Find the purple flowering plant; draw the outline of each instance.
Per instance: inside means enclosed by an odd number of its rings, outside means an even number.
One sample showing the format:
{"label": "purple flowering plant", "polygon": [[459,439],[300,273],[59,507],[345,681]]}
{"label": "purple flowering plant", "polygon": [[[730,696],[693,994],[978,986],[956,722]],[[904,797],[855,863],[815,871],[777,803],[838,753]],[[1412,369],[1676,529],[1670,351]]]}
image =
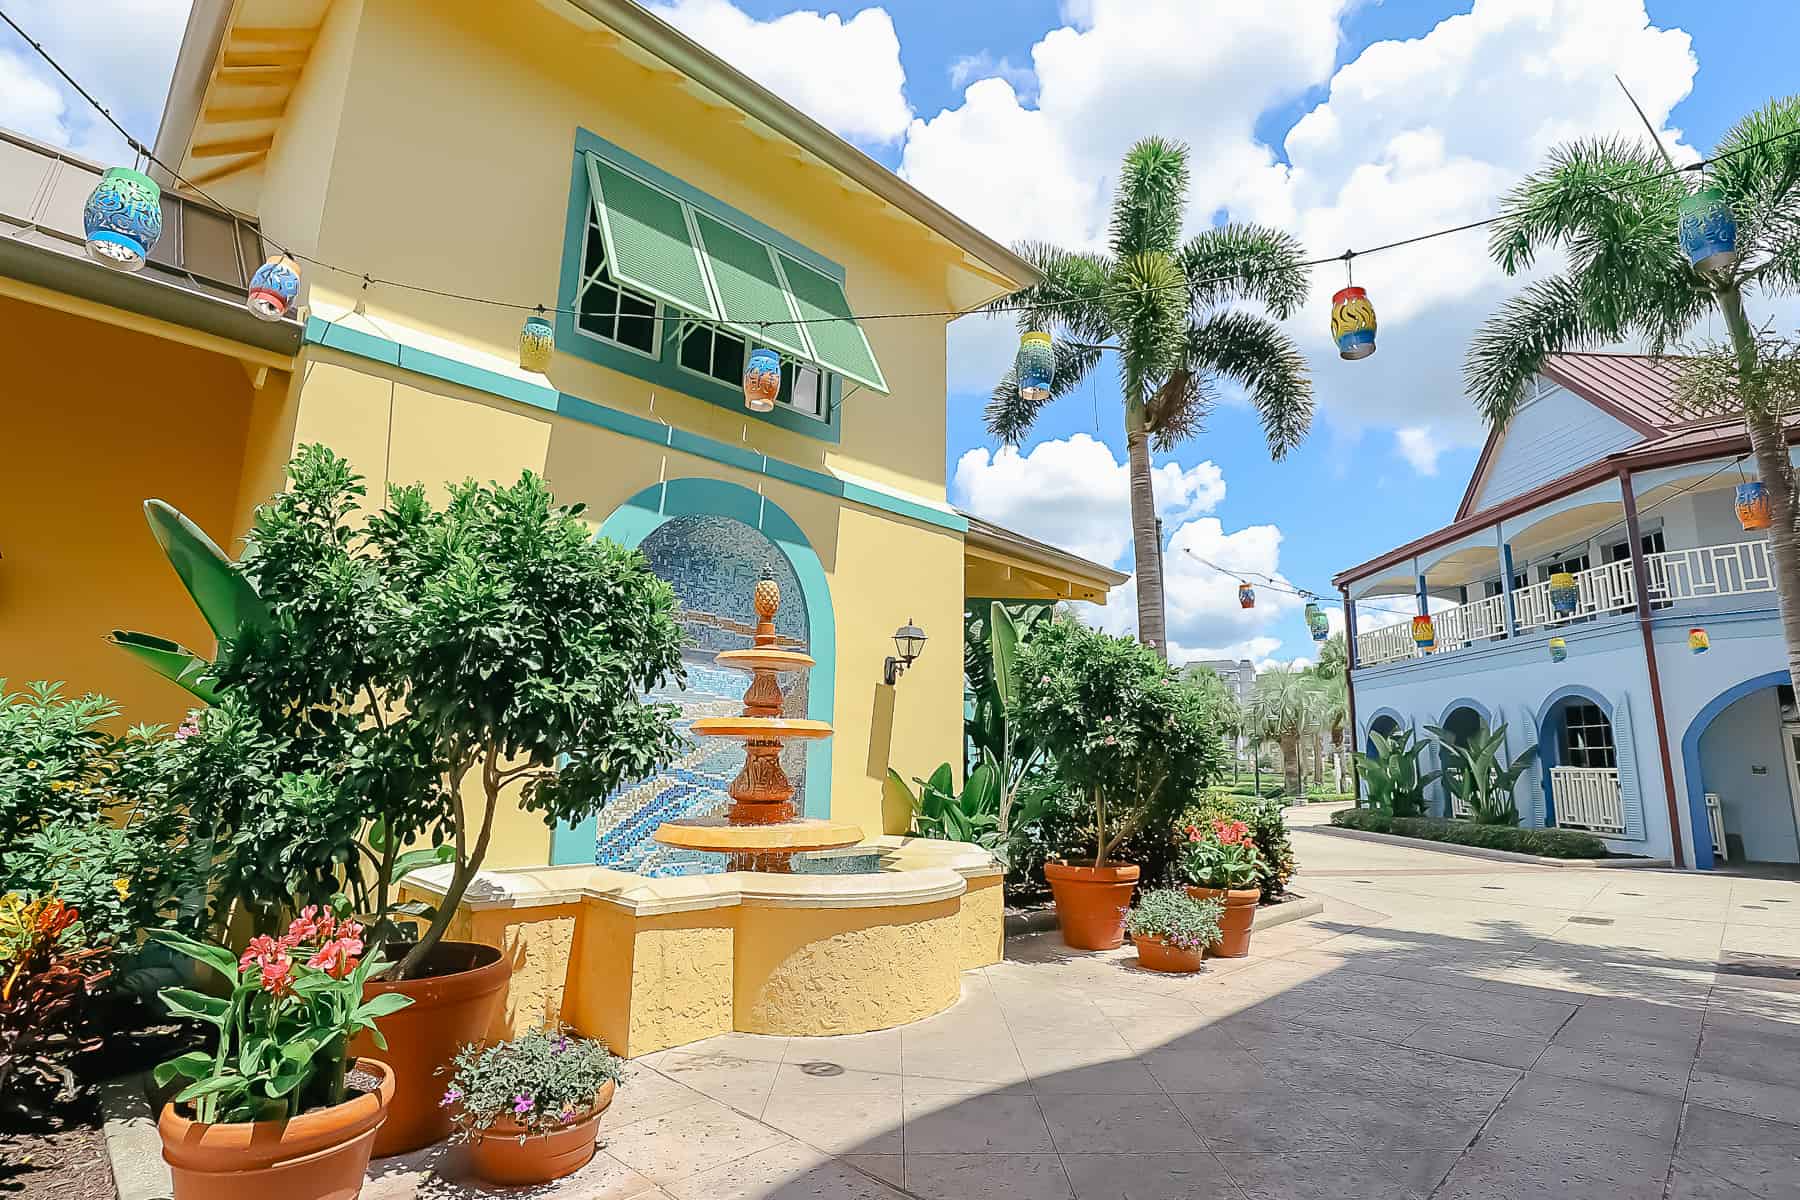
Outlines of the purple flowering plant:
{"label": "purple flowering plant", "polygon": [[1135,937],[1158,938],[1175,948],[1183,950],[1201,949],[1219,940],[1222,905],[1216,900],[1196,900],[1183,887],[1162,887],[1141,892],[1137,903],[1127,914],[1128,931]]}
{"label": "purple flowering plant", "polygon": [[561,1027],[539,1029],[491,1046],[464,1045],[449,1068],[450,1080],[439,1105],[451,1109],[460,1134],[465,1138],[501,1125],[507,1134],[517,1131],[520,1136],[547,1134],[585,1119],[593,1113],[599,1091],[608,1083],[624,1081],[623,1061],[610,1053],[603,1042],[570,1034]]}

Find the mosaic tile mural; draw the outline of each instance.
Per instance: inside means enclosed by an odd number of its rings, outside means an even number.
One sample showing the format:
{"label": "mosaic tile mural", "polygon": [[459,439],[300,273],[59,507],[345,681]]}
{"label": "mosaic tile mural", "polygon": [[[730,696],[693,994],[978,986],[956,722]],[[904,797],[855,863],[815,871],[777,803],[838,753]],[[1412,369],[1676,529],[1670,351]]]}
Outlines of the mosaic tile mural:
{"label": "mosaic tile mural", "polygon": [[[681,606],[679,618],[686,635],[687,686],[662,688],[650,694],[652,700],[675,703],[682,711],[677,726],[685,735],[695,718],[738,714],[749,675],[717,667],[713,656],[723,650],[750,647],[756,620],[751,601],[755,584],[767,569],[779,583],[783,600],[775,622],[783,644],[805,649],[809,625],[804,598],[790,562],[765,535],[740,521],[716,514],[675,517],[652,532],[640,546],[652,569],[673,586]],[[665,772],[615,790],[599,814],[594,859],[598,865],[652,875],[722,871],[724,857],[662,847],[651,839],[658,825],[672,819],[721,813],[731,803],[726,790],[744,763],[742,743],[720,739],[692,739],[685,754]],[[796,672],[779,675],[785,716],[805,717],[808,703],[806,675]],[[783,750],[783,766],[796,786],[795,805],[804,812],[806,747],[796,743]]]}

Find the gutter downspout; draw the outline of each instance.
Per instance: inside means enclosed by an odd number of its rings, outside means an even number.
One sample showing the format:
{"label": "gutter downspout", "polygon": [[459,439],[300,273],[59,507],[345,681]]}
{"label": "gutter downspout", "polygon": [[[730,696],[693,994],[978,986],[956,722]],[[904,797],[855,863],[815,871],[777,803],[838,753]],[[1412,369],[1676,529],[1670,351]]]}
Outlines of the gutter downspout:
{"label": "gutter downspout", "polygon": [[1638,513],[1629,471],[1621,467],[1617,473],[1621,491],[1629,541],[1637,614],[1650,686],[1671,836],[1671,847],[1674,866],[1679,869],[1685,866],[1683,842],[1673,779],[1672,758],[1670,753],[1658,663],[1653,641],[1647,567],[1644,558]]}
{"label": "gutter downspout", "polygon": [[1360,737],[1356,714],[1356,702],[1354,686],[1354,671],[1357,664],[1357,632],[1354,606],[1350,599],[1347,586],[1340,586],[1340,595],[1344,607],[1347,645],[1346,667],[1347,712],[1352,790],[1356,806],[1361,806],[1360,776],[1356,754],[1359,749]]}

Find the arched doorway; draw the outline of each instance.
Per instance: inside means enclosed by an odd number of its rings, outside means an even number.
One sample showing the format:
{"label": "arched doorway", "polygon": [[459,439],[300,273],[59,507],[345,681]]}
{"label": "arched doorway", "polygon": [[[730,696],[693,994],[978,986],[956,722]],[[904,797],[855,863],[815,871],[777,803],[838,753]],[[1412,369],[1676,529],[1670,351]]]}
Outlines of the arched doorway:
{"label": "arched doorway", "polygon": [[1573,687],[1550,697],[1539,718],[1539,748],[1544,792],[1546,825],[1585,830],[1607,836],[1622,836],[1628,831],[1620,779],[1619,744],[1612,706],[1604,697]]}
{"label": "arched doorway", "polygon": [[1379,757],[1377,745],[1374,740],[1374,735],[1379,734],[1385,739],[1391,739],[1402,727],[1399,715],[1391,710],[1382,710],[1376,714],[1370,722],[1368,728],[1369,736],[1366,743],[1365,752],[1372,757]]}
{"label": "arched doorway", "polygon": [[[1800,863],[1800,713],[1785,670],[1750,679],[1721,693],[1698,714],[1683,739],[1682,747],[1697,867],[1711,867],[1720,857],[1740,862]],[[1716,815],[1707,796],[1716,797]],[[1724,847],[1714,844],[1722,831]]]}
{"label": "arched doorway", "polygon": [[[1486,708],[1474,701],[1465,699],[1452,702],[1445,711],[1439,724],[1450,744],[1460,748],[1470,748],[1489,731],[1490,723]],[[1435,785],[1441,797],[1441,810],[1446,817],[1466,817],[1470,815],[1466,807],[1458,802],[1449,778],[1445,776]],[[1453,761],[1441,748],[1433,748],[1433,752],[1438,769],[1443,770]]]}
{"label": "arched doorway", "polygon": [[[797,525],[778,506],[751,490],[715,479],[678,479],[649,488],[612,513],[599,533],[643,552],[649,566],[676,591],[685,638],[686,683],[654,693],[650,700],[673,704],[681,711],[676,725],[684,730],[696,717],[739,713],[748,679],[743,673],[719,668],[713,658],[720,650],[750,646],[756,619],[751,602],[755,584],[766,573],[775,579],[783,596],[775,625],[783,644],[806,650],[817,662],[811,672],[780,675],[784,714],[831,721],[835,673],[835,629],[829,592],[821,563]],[[678,761],[658,775],[623,786],[610,796],[598,816],[557,830],[552,840],[552,863],[592,863],[649,875],[696,870],[698,856],[661,847],[651,839],[657,826],[670,819],[715,814],[729,803],[726,789],[744,763],[741,744],[710,740],[691,743]],[[829,739],[787,747],[782,764],[796,787],[795,803],[806,816],[829,816],[831,753]]]}

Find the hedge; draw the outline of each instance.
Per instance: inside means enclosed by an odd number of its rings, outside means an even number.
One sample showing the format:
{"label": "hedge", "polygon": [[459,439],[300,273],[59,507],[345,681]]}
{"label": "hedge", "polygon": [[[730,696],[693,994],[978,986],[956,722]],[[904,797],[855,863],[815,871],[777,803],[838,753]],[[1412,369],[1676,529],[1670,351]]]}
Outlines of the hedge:
{"label": "hedge", "polygon": [[1340,793],[1332,792],[1310,792],[1301,800],[1290,799],[1285,802],[1289,804],[1309,804],[1348,803],[1354,801],[1356,797],[1353,793],[1345,792]]}
{"label": "hedge", "polygon": [[1609,853],[1603,841],[1594,835],[1578,831],[1549,828],[1527,828],[1479,824],[1435,818],[1397,817],[1372,809],[1355,808],[1337,811],[1331,815],[1331,824],[1339,827],[1563,859],[1608,858]]}

